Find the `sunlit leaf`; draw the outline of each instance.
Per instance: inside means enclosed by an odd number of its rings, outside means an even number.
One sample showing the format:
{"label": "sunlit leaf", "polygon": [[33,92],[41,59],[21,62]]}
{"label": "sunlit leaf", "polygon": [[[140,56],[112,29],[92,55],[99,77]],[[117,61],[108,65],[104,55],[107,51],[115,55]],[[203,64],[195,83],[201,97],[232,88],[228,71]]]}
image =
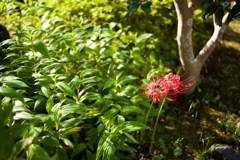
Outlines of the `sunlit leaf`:
{"label": "sunlit leaf", "polygon": [[152,34],[146,33],[145,34],[141,34],[138,38],[137,36],[136,43],[144,42],[149,38],[153,35]]}
{"label": "sunlit leaf", "polygon": [[33,115],[27,112],[17,112],[13,118],[15,120],[19,120],[21,119],[25,120],[29,119],[33,119],[35,117]]}
{"label": "sunlit leaf", "polygon": [[121,85],[125,85],[125,84],[133,81],[137,79],[137,77],[132,75],[126,75],[128,76],[123,76],[118,79],[118,83],[123,84]]}
{"label": "sunlit leaf", "polygon": [[54,100],[53,96],[50,96],[46,103],[46,109],[48,113],[50,113],[54,104]]}
{"label": "sunlit leaf", "polygon": [[67,94],[68,95],[72,96],[73,97],[77,97],[75,91],[74,93],[74,89],[73,91],[65,82],[59,82],[56,84],[57,88],[58,88],[63,92]]}
{"label": "sunlit leaf", "polygon": [[83,117],[78,116],[80,117],[76,118],[74,118],[68,119],[62,122],[62,126],[65,128],[68,128],[76,126],[82,123],[83,121]]}
{"label": "sunlit leaf", "polygon": [[5,86],[1,86],[0,89],[0,94],[2,94],[4,96],[17,99],[23,102],[24,102],[23,96],[15,90],[13,88]]}
{"label": "sunlit leaf", "polygon": [[140,122],[134,121],[127,121],[123,123],[117,127],[117,129],[120,133],[131,132],[141,130],[149,129],[149,127],[144,124]]}
{"label": "sunlit leaf", "polygon": [[30,145],[30,146],[28,150],[28,159],[31,160],[49,160],[50,158],[47,152],[47,151],[37,144],[34,144]]}
{"label": "sunlit leaf", "polygon": [[103,90],[111,87],[115,84],[116,84],[117,81],[114,79],[108,79],[105,83],[103,89]]}
{"label": "sunlit leaf", "polygon": [[34,41],[33,44],[34,47],[36,51],[40,52],[44,58],[50,58],[49,52],[46,46],[41,40],[38,39]]}
{"label": "sunlit leaf", "polygon": [[48,99],[52,94],[49,88],[48,88],[44,86],[43,87],[42,85],[41,90],[45,97],[46,96]]}
{"label": "sunlit leaf", "polygon": [[61,139],[64,143],[66,145],[70,147],[70,148],[74,148],[74,146],[72,142],[68,139],[64,137],[61,137]]}
{"label": "sunlit leaf", "polygon": [[102,136],[100,140],[99,141],[97,150],[96,159],[97,160],[99,159],[110,160],[112,159],[114,154],[116,150],[115,146],[113,144],[112,139],[112,135],[109,133],[105,131]]}
{"label": "sunlit leaf", "polygon": [[123,106],[122,112],[124,115],[133,114],[138,114],[144,111],[139,107],[135,106],[125,106],[124,108]]}
{"label": "sunlit leaf", "polygon": [[2,81],[4,83],[8,86],[10,87],[17,88],[24,88],[29,86],[27,85],[23,82],[17,79],[20,79],[17,77],[11,76],[7,76],[3,78]]}

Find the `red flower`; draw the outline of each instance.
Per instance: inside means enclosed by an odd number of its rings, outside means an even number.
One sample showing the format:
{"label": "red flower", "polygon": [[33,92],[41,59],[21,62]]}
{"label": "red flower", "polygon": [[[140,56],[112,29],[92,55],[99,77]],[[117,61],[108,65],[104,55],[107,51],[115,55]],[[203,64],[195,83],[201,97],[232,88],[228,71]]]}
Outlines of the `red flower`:
{"label": "red flower", "polygon": [[184,94],[184,91],[190,87],[191,87],[192,83],[185,83],[181,82],[180,77],[181,76],[171,73],[170,73],[162,77],[157,77],[159,78],[155,81],[150,82],[146,88],[144,89],[146,90],[145,94],[151,97],[154,103],[156,103],[156,101],[162,101],[162,100],[166,95],[169,101],[175,101],[178,94]]}

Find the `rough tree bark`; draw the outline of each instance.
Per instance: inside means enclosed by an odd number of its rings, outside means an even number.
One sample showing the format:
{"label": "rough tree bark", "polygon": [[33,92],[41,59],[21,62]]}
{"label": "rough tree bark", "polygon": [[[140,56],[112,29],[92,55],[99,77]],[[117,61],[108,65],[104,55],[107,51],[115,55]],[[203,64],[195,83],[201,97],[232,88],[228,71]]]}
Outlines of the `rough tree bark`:
{"label": "rough tree bark", "polygon": [[182,66],[185,71],[185,77],[186,77],[192,80],[193,84],[191,88],[190,87],[186,94],[191,94],[194,90],[196,86],[198,79],[204,63],[215,48],[217,44],[221,39],[223,34],[227,27],[228,23],[227,19],[228,15],[228,14],[224,15],[224,17],[222,21],[222,26],[217,25],[216,20],[214,15],[213,17],[214,31],[212,35],[205,45],[202,48],[197,55],[198,56],[194,56],[192,41],[192,33],[193,21],[194,7],[196,6],[197,0],[174,0],[174,4],[176,11],[178,19],[177,37],[178,49],[180,59]]}

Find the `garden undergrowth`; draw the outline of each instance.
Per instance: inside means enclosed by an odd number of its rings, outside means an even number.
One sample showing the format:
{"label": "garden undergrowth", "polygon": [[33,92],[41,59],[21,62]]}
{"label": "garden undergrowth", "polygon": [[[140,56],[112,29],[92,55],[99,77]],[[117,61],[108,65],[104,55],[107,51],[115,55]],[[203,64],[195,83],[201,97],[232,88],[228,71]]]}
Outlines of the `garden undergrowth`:
{"label": "garden undergrowth", "polygon": [[[239,112],[240,99],[239,94],[239,64],[239,23],[235,22],[227,32],[222,42],[222,46],[216,49],[215,54],[211,56],[204,69],[198,87],[192,96],[179,96],[177,102],[165,104],[158,126],[153,149],[155,153],[149,156],[148,151],[152,131],[149,126],[153,126],[157,109],[152,110],[148,123],[144,125],[144,118],[151,104],[149,99],[140,94],[142,88],[146,86],[153,73],[163,75],[179,68],[176,55],[177,51],[176,42],[168,37],[174,37],[172,28],[176,25],[173,12],[169,14],[168,10],[171,6],[170,2],[156,7],[154,11],[164,9],[159,16],[159,21],[155,21],[155,14],[147,15],[133,16],[123,22],[121,18],[126,14],[122,6],[118,9],[112,8],[111,12],[103,9],[103,5],[100,0],[92,9],[90,1],[80,1],[85,7],[70,4],[75,2],[64,1],[65,6],[72,6],[65,10],[61,10],[64,5],[53,2],[32,0],[24,4],[4,1],[0,3],[1,7],[1,22],[7,26],[11,34],[11,39],[2,43],[3,46],[8,46],[4,53],[5,59],[1,61],[0,74],[0,97],[1,103],[0,118],[1,136],[0,159],[64,159],[152,159],[207,159],[210,146],[215,143],[226,143],[238,148],[239,140],[239,129],[235,127]],[[108,7],[119,5],[114,2],[109,2]],[[164,28],[159,31],[159,26],[154,23],[158,23]],[[198,37],[200,42],[207,37]],[[140,18],[144,18],[144,22],[139,22]],[[140,136],[144,129],[144,138]]]}

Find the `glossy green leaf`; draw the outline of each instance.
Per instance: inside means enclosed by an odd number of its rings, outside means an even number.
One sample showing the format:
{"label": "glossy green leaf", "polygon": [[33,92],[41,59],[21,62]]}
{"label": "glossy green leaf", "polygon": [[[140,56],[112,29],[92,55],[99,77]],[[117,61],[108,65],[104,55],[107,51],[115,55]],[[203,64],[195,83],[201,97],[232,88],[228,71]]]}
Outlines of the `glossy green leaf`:
{"label": "glossy green leaf", "polygon": [[138,114],[144,111],[139,107],[135,106],[125,106],[124,108],[123,106],[122,113],[122,114],[126,115],[131,114]]}
{"label": "glossy green leaf", "polygon": [[91,92],[87,92],[87,93],[83,95],[80,99],[81,102],[85,100],[93,101],[97,100],[101,98],[101,95],[97,93]]}
{"label": "glossy green leaf", "polygon": [[127,8],[128,12],[132,13],[136,12],[140,5],[141,4],[137,2],[133,2],[131,3],[127,6]]}
{"label": "glossy green leaf", "polygon": [[99,141],[98,147],[97,149],[96,160],[100,159],[109,160],[113,159],[115,157],[113,157],[115,153],[116,149],[112,141],[112,135],[106,131],[105,131],[102,136],[100,140]]}
{"label": "glossy green leaf", "polygon": [[19,100],[16,100],[13,107],[13,112],[22,112],[20,111],[30,112],[30,111],[26,106],[26,104]]}
{"label": "glossy green leaf", "polygon": [[149,129],[149,127],[144,124],[140,122],[134,121],[127,121],[123,123],[117,127],[118,132],[122,133],[129,132],[137,131],[142,130]]}
{"label": "glossy green leaf", "polygon": [[75,89],[79,88],[80,84],[81,86],[81,81],[79,77],[77,76],[75,76],[68,84],[70,88]]}
{"label": "glossy green leaf", "polygon": [[64,137],[61,137],[61,139],[64,143],[66,145],[70,147],[70,148],[74,148],[74,146],[72,142],[68,139]]}
{"label": "glossy green leaf", "polygon": [[50,96],[47,101],[46,104],[46,109],[48,113],[51,113],[52,108],[54,104],[54,97],[52,96]]}
{"label": "glossy green leaf", "polygon": [[30,146],[28,150],[28,160],[49,160],[50,158],[47,152],[47,151],[37,144],[34,144],[30,145]]}
{"label": "glossy green leaf", "polygon": [[150,1],[146,1],[148,2],[142,2],[141,7],[142,10],[146,13],[147,13],[151,12],[151,8],[152,2]]}
{"label": "glossy green leaf", "polygon": [[74,118],[68,119],[62,122],[62,127],[66,128],[70,128],[78,125],[82,123],[83,121],[83,117],[79,116],[78,118]]}
{"label": "glossy green leaf", "polygon": [[64,82],[59,82],[56,84],[57,88],[59,88],[62,92],[66,93],[66,94],[76,98],[77,97],[76,94],[73,89],[72,89]]}
{"label": "glossy green leaf", "polygon": [[115,79],[111,79],[111,78],[107,80],[104,85],[103,90],[104,90],[111,87],[115,84],[116,84],[117,81]]}
{"label": "glossy green leaf", "polygon": [[17,99],[23,102],[24,102],[24,101],[23,97],[20,93],[16,92],[16,90],[10,87],[5,86],[1,86],[0,89],[0,94],[2,94],[4,96]]}
{"label": "glossy green leaf", "polygon": [[44,109],[45,111],[46,105],[45,104],[47,100],[46,99],[45,97],[39,95],[38,94],[37,99],[35,102],[34,106],[34,110],[43,110]]}
{"label": "glossy green leaf", "polygon": [[85,113],[85,112],[87,108],[85,104],[83,103],[79,103],[77,104],[71,104],[63,105],[60,111],[62,114],[67,113],[79,113],[77,114]]}
{"label": "glossy green leaf", "polygon": [[31,114],[27,112],[17,112],[13,118],[15,120],[20,120],[21,119],[26,120],[30,119],[30,120],[34,118],[35,117]]}
{"label": "glossy green leaf", "polygon": [[44,145],[50,147],[61,147],[61,146],[58,139],[52,136],[43,136],[42,138],[41,136],[40,142]]}
{"label": "glossy green leaf", "polygon": [[137,79],[137,77],[132,75],[126,75],[128,76],[123,76],[118,79],[118,83],[121,83],[119,84],[124,85]]}
{"label": "glossy green leaf", "polygon": [[48,98],[52,95],[51,90],[48,88],[44,86],[43,87],[42,85],[41,90],[45,97],[46,96]]}
{"label": "glossy green leaf", "polygon": [[136,43],[146,42],[145,41],[152,36],[152,34],[146,33],[145,34],[141,34],[138,38],[137,36]]}
{"label": "glossy green leaf", "polygon": [[18,77],[11,76],[7,76],[3,78],[2,81],[3,83],[10,87],[17,88],[25,88],[29,86],[24,83],[25,82],[20,81]]}
{"label": "glossy green leaf", "polygon": [[38,39],[33,42],[33,46],[35,50],[36,51],[40,52],[44,59],[45,58],[50,58],[49,52],[46,46],[41,40]]}

